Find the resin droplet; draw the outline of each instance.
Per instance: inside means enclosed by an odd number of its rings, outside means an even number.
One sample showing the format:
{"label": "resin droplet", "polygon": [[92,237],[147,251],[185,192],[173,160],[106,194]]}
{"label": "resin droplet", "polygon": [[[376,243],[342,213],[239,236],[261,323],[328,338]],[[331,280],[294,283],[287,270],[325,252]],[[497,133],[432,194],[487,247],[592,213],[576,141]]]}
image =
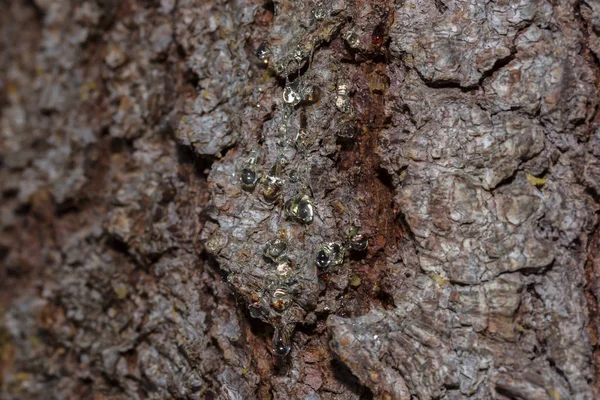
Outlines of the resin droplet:
{"label": "resin droplet", "polygon": [[337,85],[336,87],[337,95],[340,96],[347,96],[349,93],[349,84],[346,80],[342,79],[338,79]]}
{"label": "resin droplet", "polygon": [[264,249],[264,256],[274,262],[275,262],[279,259],[285,255],[287,248],[287,243],[285,240],[277,238],[267,243]]}
{"label": "resin droplet", "polygon": [[347,140],[353,139],[356,135],[357,133],[357,129],[354,123],[350,122],[345,122],[337,133],[338,137],[342,139]]}
{"label": "resin droplet", "polygon": [[261,312],[260,313],[261,305],[261,297],[260,293],[256,292],[251,293],[251,298],[249,303],[248,306],[249,311],[252,318],[260,318]]}
{"label": "resin droplet", "polygon": [[304,195],[302,196],[297,196],[289,200],[285,204],[285,210],[288,217],[301,223],[305,224],[309,224],[313,221],[314,212],[312,202],[308,196]]}
{"label": "resin droplet", "polygon": [[279,262],[276,267],[276,273],[279,278],[283,281],[289,281],[293,275],[293,271],[292,264],[290,260],[284,260],[280,262]]}
{"label": "resin droplet", "polygon": [[283,183],[280,177],[282,173],[283,168],[283,164],[281,161],[277,161],[271,168],[268,173],[264,180],[264,185],[263,194],[266,200],[270,202],[273,202],[278,199],[279,195],[280,195]]}
{"label": "resin droplet", "polygon": [[293,58],[298,62],[300,62],[306,57],[306,53],[302,48],[298,47],[294,50]]}
{"label": "resin droplet", "polygon": [[319,269],[327,269],[331,263],[331,261],[328,254],[325,250],[321,249],[317,254],[316,260],[316,264]]}
{"label": "resin droplet", "polygon": [[313,211],[312,202],[307,198],[303,198],[298,205],[298,209],[296,215],[297,219],[302,222],[306,224],[311,223],[313,219]]}
{"label": "resin droplet", "polygon": [[243,189],[250,191],[254,189],[259,179],[259,174],[256,166],[257,160],[257,156],[255,152],[251,152],[247,162],[242,168],[239,174],[239,178]]}
{"label": "resin droplet", "polygon": [[347,32],[344,36],[344,39],[348,45],[351,49],[358,49],[361,43],[360,38],[356,33],[349,31],[351,32]]}
{"label": "resin droplet", "polygon": [[338,109],[339,110],[346,113],[350,111],[349,94],[350,90],[348,82],[340,78],[337,83],[336,92],[337,90],[337,95],[335,104]]}
{"label": "resin droplet", "polygon": [[264,197],[267,201],[274,202],[278,198],[281,191],[281,187],[282,185],[280,180],[276,178],[271,177],[267,177],[265,181],[263,192]]}
{"label": "resin droplet", "polygon": [[344,257],[344,250],[342,246],[338,243],[332,242],[334,243],[328,243],[322,247],[317,254],[316,259],[316,264],[319,269],[324,270],[330,267],[342,264]]}
{"label": "resin droplet", "polygon": [[297,105],[302,99],[300,95],[296,90],[290,86],[289,85],[284,88],[283,95],[283,99],[285,103],[293,105]]}
{"label": "resin droplet", "polygon": [[288,335],[283,327],[276,327],[275,330],[272,342],[272,349],[274,354],[278,356],[285,356],[290,353],[291,348]]}
{"label": "resin droplet", "polygon": [[250,164],[242,169],[240,173],[240,180],[243,188],[247,190],[252,190],[256,185],[258,181],[258,174],[254,165]]}
{"label": "resin droplet", "polygon": [[298,150],[303,151],[309,147],[314,143],[314,137],[310,135],[309,134],[307,130],[308,129],[300,129],[295,139],[295,145]]}
{"label": "resin droplet", "polygon": [[327,11],[325,6],[322,1],[318,1],[315,6],[313,13],[315,19],[319,21],[324,19],[327,15]]}
{"label": "resin droplet", "polygon": [[267,64],[268,64],[268,59],[271,53],[266,42],[263,42],[258,48],[256,52],[256,56],[262,63]]}
{"label": "resin droplet", "polygon": [[360,251],[365,251],[368,247],[368,239],[364,236],[361,234],[355,234],[350,240],[350,241],[349,245],[352,250],[362,252]]}
{"label": "resin droplet", "polygon": [[277,288],[274,292],[272,296],[271,303],[272,307],[278,312],[282,312],[290,306],[291,302],[291,297],[288,293],[286,289],[282,288]]}
{"label": "resin droplet", "polygon": [[303,101],[306,103],[312,104],[318,102],[321,98],[321,90],[318,86],[312,85],[308,87],[304,90],[303,97]]}

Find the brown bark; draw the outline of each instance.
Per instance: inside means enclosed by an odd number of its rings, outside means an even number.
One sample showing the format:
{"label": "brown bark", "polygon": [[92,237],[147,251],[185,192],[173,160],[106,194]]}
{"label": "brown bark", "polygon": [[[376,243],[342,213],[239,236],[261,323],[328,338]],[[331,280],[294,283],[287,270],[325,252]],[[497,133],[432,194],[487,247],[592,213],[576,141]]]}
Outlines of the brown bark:
{"label": "brown bark", "polygon": [[[600,397],[598,208],[600,188],[600,128],[598,121],[600,3],[593,1],[510,0],[505,2],[325,0],[237,1],[172,0],[150,1],[0,0],[0,235],[0,398],[164,398],[441,399],[590,399]],[[278,239],[285,252],[265,255],[265,248]],[[365,251],[356,232],[369,241]]]}

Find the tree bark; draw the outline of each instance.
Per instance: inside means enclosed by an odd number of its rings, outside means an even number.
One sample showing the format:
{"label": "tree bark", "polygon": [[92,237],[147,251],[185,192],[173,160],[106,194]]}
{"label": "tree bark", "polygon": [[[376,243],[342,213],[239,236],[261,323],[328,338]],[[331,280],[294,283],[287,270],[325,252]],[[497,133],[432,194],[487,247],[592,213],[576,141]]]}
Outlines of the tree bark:
{"label": "tree bark", "polygon": [[330,0],[129,0],[0,0],[0,198],[0,397],[10,399],[54,398],[303,399],[600,399],[600,353],[598,345],[600,282],[600,237],[598,219],[600,184],[599,64],[600,2],[593,0],[422,1]]}

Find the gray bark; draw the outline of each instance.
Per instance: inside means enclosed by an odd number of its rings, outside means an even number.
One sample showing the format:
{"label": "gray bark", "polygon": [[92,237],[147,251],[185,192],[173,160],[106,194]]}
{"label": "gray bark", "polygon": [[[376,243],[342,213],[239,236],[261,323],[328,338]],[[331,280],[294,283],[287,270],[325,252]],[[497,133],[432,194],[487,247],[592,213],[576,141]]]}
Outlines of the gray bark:
{"label": "gray bark", "polygon": [[600,353],[598,349],[600,270],[598,219],[600,184],[600,127],[598,120],[600,3],[596,1],[458,1],[282,0],[274,3],[251,0],[3,1],[0,19],[0,397],[10,399],[50,398],[333,399],[591,399],[600,397]]}

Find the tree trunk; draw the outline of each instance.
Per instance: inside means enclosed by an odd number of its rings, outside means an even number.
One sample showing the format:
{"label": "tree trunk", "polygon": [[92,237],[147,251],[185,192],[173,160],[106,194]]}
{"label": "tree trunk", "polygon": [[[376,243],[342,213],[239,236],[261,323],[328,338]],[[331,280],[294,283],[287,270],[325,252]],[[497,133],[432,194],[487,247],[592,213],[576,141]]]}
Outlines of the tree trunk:
{"label": "tree trunk", "polygon": [[600,282],[600,236],[597,217],[600,200],[600,126],[598,116],[600,1],[507,0],[502,2],[443,0],[232,0],[0,0],[0,183],[0,397],[8,399],[161,398],[202,399],[600,399],[600,351],[598,345]]}

